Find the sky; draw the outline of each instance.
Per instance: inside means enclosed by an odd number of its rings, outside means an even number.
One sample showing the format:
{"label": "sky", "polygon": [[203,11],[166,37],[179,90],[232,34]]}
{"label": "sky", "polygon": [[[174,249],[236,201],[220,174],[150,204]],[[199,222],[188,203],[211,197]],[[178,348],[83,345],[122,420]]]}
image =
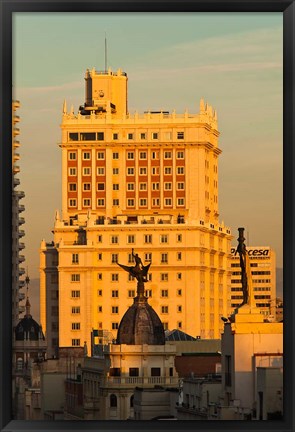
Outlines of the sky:
{"label": "sky", "polygon": [[61,208],[61,150],[58,145],[61,140],[60,126],[63,102],[66,98],[68,108],[73,104],[75,112],[84,101],[84,75],[87,68],[105,69],[105,34],[107,38],[107,66],[115,70],[120,68],[128,74],[129,112],[164,109],[182,114],[187,108],[190,113],[199,113],[199,102],[202,97],[217,110],[220,135],[219,143],[222,153],[219,157],[219,202],[220,220],[232,229],[235,244],[239,226],[246,229],[246,243],[251,246],[272,246],[277,253],[277,267],[282,267],[283,211],[283,14],[279,13],[93,13],[15,13],[13,17],[13,97],[21,101],[20,116],[20,187],[25,193],[25,249],[26,263],[31,278],[39,278],[39,249],[41,240],[51,241],[55,210]]}

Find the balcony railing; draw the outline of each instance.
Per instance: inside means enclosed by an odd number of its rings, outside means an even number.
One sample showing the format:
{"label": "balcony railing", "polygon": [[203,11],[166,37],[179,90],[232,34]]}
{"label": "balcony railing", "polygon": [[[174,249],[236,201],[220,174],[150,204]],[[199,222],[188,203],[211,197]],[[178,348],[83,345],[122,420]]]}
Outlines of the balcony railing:
{"label": "balcony railing", "polygon": [[116,385],[120,384],[127,385],[143,385],[141,384],[148,385],[178,385],[178,377],[161,377],[157,376],[153,377],[150,376],[146,377],[108,377],[106,382],[110,385]]}

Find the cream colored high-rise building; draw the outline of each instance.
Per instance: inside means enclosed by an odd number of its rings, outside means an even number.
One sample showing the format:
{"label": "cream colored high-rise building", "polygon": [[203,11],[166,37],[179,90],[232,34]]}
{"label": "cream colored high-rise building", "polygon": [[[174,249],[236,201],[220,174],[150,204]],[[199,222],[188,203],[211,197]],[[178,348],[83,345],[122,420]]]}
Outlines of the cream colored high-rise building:
{"label": "cream colored high-rise building", "polygon": [[218,146],[217,112],[201,99],[197,113],[183,112],[149,111],[142,114],[128,112],[127,74],[120,70],[99,72],[94,69],[85,74],[85,103],[76,114],[64,101],[61,126],[62,188],[62,212],[56,212],[53,243],[42,242],[40,252],[40,309],[42,326],[53,354],[58,338],[60,346],[81,346],[86,341],[89,347],[91,329],[98,329],[102,339],[115,339],[121,316],[132,303],[137,284],[116,263],[132,265],[132,247],[145,264],[151,262],[149,281],[146,285],[146,295],[167,329],[178,328],[194,336],[205,338],[218,338],[222,329],[221,316],[228,316],[230,304],[230,265],[231,231],[219,220],[218,185],[218,158],[221,152]]}
{"label": "cream colored high-rise building", "polygon": [[[274,250],[268,246],[251,246],[247,248],[250,264],[254,299],[256,307],[266,316],[273,316],[274,320],[276,317],[276,255]],[[243,300],[241,278],[241,273],[239,256],[235,248],[232,248],[231,268],[232,272],[231,281],[231,310],[232,310],[239,306]]]}
{"label": "cream colored high-rise building", "polygon": [[21,239],[25,234],[24,230],[20,228],[25,222],[24,218],[19,214],[25,210],[24,205],[20,204],[20,200],[25,196],[24,192],[17,189],[21,181],[16,177],[20,170],[18,163],[20,156],[18,152],[20,145],[18,138],[20,132],[18,125],[20,118],[17,112],[20,106],[19,101],[15,100],[12,103],[12,174],[13,172],[12,181],[13,181],[12,188],[12,326],[15,327],[18,323],[20,316],[25,310],[25,306],[19,303],[25,298],[25,294],[22,292],[25,282],[22,278],[25,272],[24,268],[20,264],[25,261],[25,257],[21,252],[25,246]]}

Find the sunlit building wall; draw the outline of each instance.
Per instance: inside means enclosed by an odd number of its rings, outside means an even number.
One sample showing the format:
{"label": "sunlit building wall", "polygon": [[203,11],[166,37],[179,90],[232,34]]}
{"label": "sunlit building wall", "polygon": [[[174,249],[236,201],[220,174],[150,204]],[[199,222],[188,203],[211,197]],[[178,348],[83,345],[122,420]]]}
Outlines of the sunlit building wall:
{"label": "sunlit building wall", "polygon": [[[64,102],[61,129],[62,185],[62,212],[55,217],[53,245],[42,242],[40,253],[41,281],[40,303],[42,327],[48,333],[52,327],[52,311],[48,306],[58,294],[59,346],[79,346],[90,342],[91,329],[98,329],[104,342],[115,338],[120,320],[124,312],[133,302],[137,284],[116,263],[132,265],[132,248],[139,254],[145,264],[152,263],[145,292],[167,329],[179,328],[191,335],[203,338],[218,338],[222,329],[221,317],[229,313],[231,232],[229,228],[219,221],[218,184],[218,157],[222,151],[218,148],[217,112],[201,99],[197,113],[156,111],[130,114],[127,107],[127,75],[120,70],[99,72],[94,69],[85,73],[85,103],[77,113]],[[58,266],[47,266],[46,262],[57,252]]]}

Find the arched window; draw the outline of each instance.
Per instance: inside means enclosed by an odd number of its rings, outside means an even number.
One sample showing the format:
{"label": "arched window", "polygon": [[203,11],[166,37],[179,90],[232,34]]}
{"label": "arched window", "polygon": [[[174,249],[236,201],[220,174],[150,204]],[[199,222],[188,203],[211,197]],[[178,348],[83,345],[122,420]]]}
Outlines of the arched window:
{"label": "arched window", "polygon": [[133,394],[130,398],[130,408],[133,408],[134,406],[134,396]]}
{"label": "arched window", "polygon": [[115,394],[111,394],[110,397],[110,407],[113,408],[117,408],[117,396]]}

